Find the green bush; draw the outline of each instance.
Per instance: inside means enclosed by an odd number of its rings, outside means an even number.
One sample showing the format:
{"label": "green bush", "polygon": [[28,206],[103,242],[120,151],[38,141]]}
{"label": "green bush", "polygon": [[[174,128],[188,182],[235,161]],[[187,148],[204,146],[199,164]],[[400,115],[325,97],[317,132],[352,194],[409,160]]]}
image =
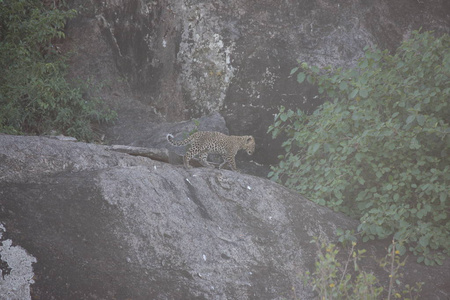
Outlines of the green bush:
{"label": "green bush", "polygon": [[[317,84],[319,89],[329,100],[310,115],[281,108],[269,130],[275,138],[282,133],[287,139],[283,144],[286,154],[280,157],[281,161],[269,174],[270,178],[298,191],[317,203],[360,219],[359,229],[363,235],[364,241],[391,236],[398,240],[404,240],[410,251],[419,256],[417,261],[430,265],[436,263],[441,264],[445,253],[450,250],[449,192],[450,170],[449,108],[450,90],[450,39],[448,34],[436,39],[431,33],[414,32],[411,38],[405,41],[394,54],[379,50],[366,48],[365,56],[358,62],[358,66],[350,70],[310,67],[305,62],[291,71],[300,83],[306,80],[312,84]],[[402,254],[408,249],[402,246],[399,250]]]}
{"label": "green bush", "polygon": [[25,133],[32,134],[42,134],[54,131],[86,140],[92,140],[95,136],[91,126],[91,122],[109,121],[115,117],[115,112],[101,110],[101,102],[97,99],[89,99],[86,95],[87,85],[75,87],[66,80],[67,70],[66,58],[55,50],[52,43],[56,40],[64,38],[63,30],[67,19],[72,18],[76,15],[76,10],[63,10],[56,7],[51,8],[44,6],[40,0],[0,0],[0,66],[1,70],[0,75],[0,132],[15,134]]}

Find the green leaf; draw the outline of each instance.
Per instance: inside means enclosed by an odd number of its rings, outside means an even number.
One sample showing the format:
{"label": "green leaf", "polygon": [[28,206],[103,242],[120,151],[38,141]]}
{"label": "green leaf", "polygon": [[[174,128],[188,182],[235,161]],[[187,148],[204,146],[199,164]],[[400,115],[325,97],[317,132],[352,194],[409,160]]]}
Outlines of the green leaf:
{"label": "green leaf", "polygon": [[367,60],[363,60],[359,65],[361,69],[365,69],[368,65],[368,61]]}
{"label": "green leaf", "polygon": [[306,75],[304,72],[299,72],[297,75],[297,82],[299,83],[303,83],[304,79],[305,81]]}
{"label": "green leaf", "polygon": [[419,244],[423,247],[427,247],[429,243],[429,238],[426,236],[422,236],[419,240]]}
{"label": "green leaf", "polygon": [[356,88],[350,93],[349,98],[351,99],[356,98],[354,97],[358,94],[359,90],[360,89]]}
{"label": "green leaf", "polygon": [[410,146],[409,145],[410,149],[419,149],[421,147],[417,139],[415,137],[411,139]]}
{"label": "green leaf", "polygon": [[312,154],[313,154],[319,149],[320,145],[319,143],[314,143],[316,144],[313,144],[310,148],[309,152]]}
{"label": "green leaf", "polygon": [[348,87],[347,82],[345,81],[341,81],[339,85],[339,89],[342,91],[347,89]]}
{"label": "green leaf", "polygon": [[297,67],[293,68],[290,72],[290,75],[292,75],[296,72],[298,71],[299,67]]}
{"label": "green leaf", "polygon": [[417,121],[420,126],[423,126],[425,122],[425,116],[423,115],[417,115],[416,118]]}
{"label": "green leaf", "polygon": [[446,202],[448,195],[447,193],[443,192],[441,193],[440,194],[440,200],[441,204],[444,204]]}
{"label": "green leaf", "polygon": [[415,115],[410,115],[406,120],[406,124],[409,124],[415,120]]}
{"label": "green leaf", "polygon": [[368,93],[367,89],[362,89],[359,91],[359,95],[363,98],[367,98],[368,97]]}
{"label": "green leaf", "polygon": [[406,252],[406,247],[404,245],[400,244],[398,244],[396,248],[400,253],[400,255],[404,255]]}
{"label": "green leaf", "polygon": [[364,157],[364,154],[360,153],[358,153],[355,155],[355,159],[359,162],[361,162],[363,157]]}

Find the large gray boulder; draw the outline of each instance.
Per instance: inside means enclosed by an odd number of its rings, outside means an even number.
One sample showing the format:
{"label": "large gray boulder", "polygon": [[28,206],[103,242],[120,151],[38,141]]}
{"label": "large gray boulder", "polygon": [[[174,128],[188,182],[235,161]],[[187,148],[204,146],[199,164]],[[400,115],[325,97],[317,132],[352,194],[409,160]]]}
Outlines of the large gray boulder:
{"label": "large gray boulder", "polygon": [[[294,299],[293,286],[298,299],[314,299],[314,294],[309,287],[303,285],[299,276],[313,267],[317,249],[310,241],[314,236],[334,241],[336,228],[353,229],[357,222],[319,206],[279,185],[264,179],[225,170],[198,168],[187,170],[181,167],[143,157],[118,152],[108,146],[62,141],[47,138],[0,135],[0,267],[3,276],[0,280],[0,293],[4,299]],[[444,267],[434,268],[417,265],[410,259],[405,269],[404,284],[425,281],[423,299],[447,299],[449,295],[450,267],[447,260]],[[370,254],[378,257],[385,256],[385,249],[376,243],[367,246]],[[387,273],[376,268],[373,263],[367,265],[381,278],[387,278]]]}

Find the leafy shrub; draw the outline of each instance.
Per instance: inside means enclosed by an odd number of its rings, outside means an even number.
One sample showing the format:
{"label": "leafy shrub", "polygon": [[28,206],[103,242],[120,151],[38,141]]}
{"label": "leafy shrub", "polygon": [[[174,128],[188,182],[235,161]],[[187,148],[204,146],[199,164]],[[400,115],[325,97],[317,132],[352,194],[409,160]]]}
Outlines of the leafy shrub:
{"label": "leafy shrub", "polygon": [[[441,264],[444,256],[450,249],[449,191],[450,171],[449,135],[450,97],[450,39],[448,34],[436,39],[431,33],[414,32],[411,39],[404,41],[394,55],[378,49],[365,48],[365,56],[359,60],[357,67],[348,70],[327,68],[323,70],[303,63],[291,71],[291,75],[297,74],[297,79],[300,83],[305,80],[318,85],[319,91],[330,99],[309,116],[299,110],[295,111],[281,108],[269,130],[274,137],[283,134],[288,138],[283,144],[286,154],[280,157],[281,161],[269,174],[270,178],[298,191],[317,203],[360,219],[359,230],[363,233],[364,241],[391,236],[398,240],[404,240],[411,251],[428,265],[436,263]],[[403,254],[408,248],[402,247],[398,250]]]}
{"label": "leafy shrub", "polygon": [[66,58],[57,52],[51,43],[55,40],[64,38],[63,28],[67,19],[72,18],[76,15],[76,10],[61,10],[56,7],[50,8],[44,6],[40,0],[0,0],[0,66],[1,70],[0,75],[0,132],[17,134],[22,133],[40,134],[55,131],[86,140],[94,139],[94,133],[91,127],[91,121],[109,121],[115,117],[115,113],[110,111],[101,111],[99,99],[88,99],[85,91],[87,86],[74,87],[65,78],[67,70]]}
{"label": "leafy shrub", "polygon": [[405,266],[406,260],[401,261],[399,256],[400,252],[397,248],[400,244],[393,241],[387,255],[379,262],[381,267],[389,274],[389,286],[385,287],[381,286],[379,279],[373,274],[365,271],[360,268],[359,263],[365,256],[366,250],[356,250],[356,242],[352,241],[346,260],[342,260],[338,256],[340,249],[334,244],[319,241],[316,237],[312,242],[316,244],[318,248],[318,253],[313,272],[307,272],[302,276],[304,283],[310,285],[318,294],[320,299],[364,299],[368,300],[385,299],[419,299],[419,295],[422,289],[423,282],[416,283],[416,286],[405,285],[402,289],[400,280],[403,276],[399,269]]}

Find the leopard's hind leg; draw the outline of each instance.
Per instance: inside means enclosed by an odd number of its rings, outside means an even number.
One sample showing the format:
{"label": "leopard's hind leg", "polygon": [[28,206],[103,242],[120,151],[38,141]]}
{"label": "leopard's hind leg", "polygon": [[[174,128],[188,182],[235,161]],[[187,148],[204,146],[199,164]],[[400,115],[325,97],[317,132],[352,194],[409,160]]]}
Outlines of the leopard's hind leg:
{"label": "leopard's hind leg", "polygon": [[226,164],[228,163],[233,171],[237,171],[236,165],[235,158],[234,156],[222,155],[223,161],[224,159],[223,163],[220,164],[219,168],[221,168]]}
{"label": "leopard's hind leg", "polygon": [[185,154],[183,158],[184,167],[187,169],[192,168],[189,163],[189,162],[195,155],[196,154],[192,151],[189,151],[192,149],[189,149]]}
{"label": "leopard's hind leg", "polygon": [[202,165],[202,166],[212,168],[214,168],[214,165],[210,164],[207,160],[208,154],[208,152],[203,152],[199,154],[199,160]]}

